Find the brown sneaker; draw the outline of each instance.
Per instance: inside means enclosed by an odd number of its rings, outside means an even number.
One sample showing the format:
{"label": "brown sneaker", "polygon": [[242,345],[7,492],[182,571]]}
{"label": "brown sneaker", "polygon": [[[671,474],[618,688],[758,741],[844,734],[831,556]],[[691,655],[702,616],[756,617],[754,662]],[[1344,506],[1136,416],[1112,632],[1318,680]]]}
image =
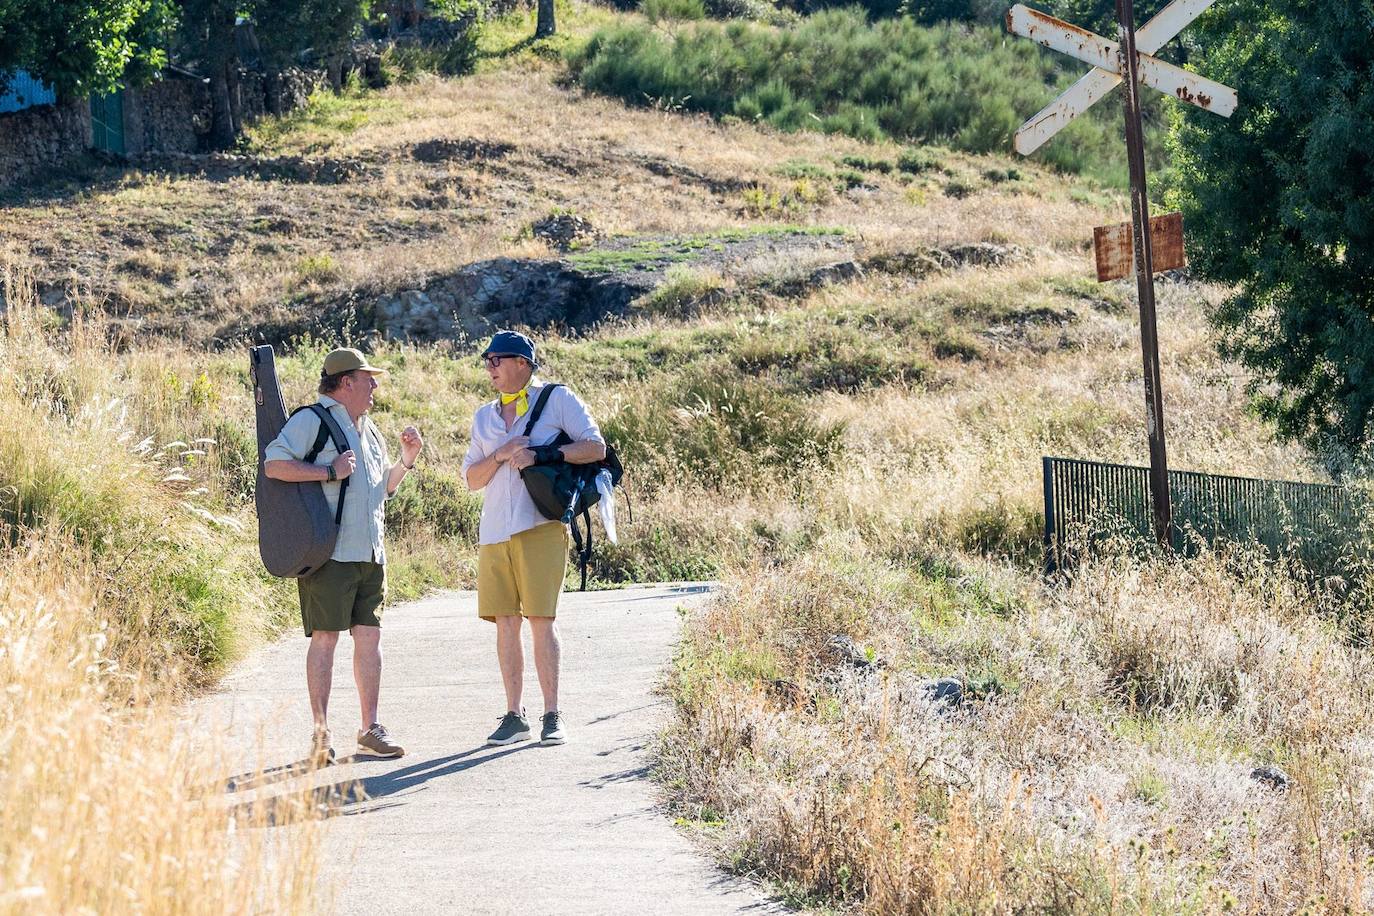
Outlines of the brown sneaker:
{"label": "brown sneaker", "polygon": [[328,730],[316,729],[313,733],[310,753],[308,759],[311,766],[318,767],[328,766],[335,762],[335,752],[331,745],[331,738]]}
{"label": "brown sneaker", "polygon": [[366,732],[359,731],[357,741],[359,750],[373,756],[388,758],[400,757],[404,755],[404,749],[390,738],[385,728],[378,723],[374,723]]}

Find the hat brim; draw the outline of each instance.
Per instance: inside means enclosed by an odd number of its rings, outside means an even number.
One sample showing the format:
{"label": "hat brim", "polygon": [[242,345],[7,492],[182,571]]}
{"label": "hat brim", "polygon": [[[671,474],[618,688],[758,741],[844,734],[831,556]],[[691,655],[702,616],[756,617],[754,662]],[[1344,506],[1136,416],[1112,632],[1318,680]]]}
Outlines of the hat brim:
{"label": "hat brim", "polygon": [[373,375],[388,376],[390,371],[366,364],[351,371],[361,371]]}

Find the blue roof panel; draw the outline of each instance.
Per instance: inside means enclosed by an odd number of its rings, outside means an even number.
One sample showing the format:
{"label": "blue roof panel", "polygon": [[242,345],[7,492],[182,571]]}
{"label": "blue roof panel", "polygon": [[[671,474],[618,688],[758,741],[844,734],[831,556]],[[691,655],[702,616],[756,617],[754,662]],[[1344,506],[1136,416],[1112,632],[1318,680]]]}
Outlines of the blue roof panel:
{"label": "blue roof panel", "polygon": [[0,113],[19,111],[35,106],[55,103],[57,99],[54,90],[36,80],[27,71],[18,71],[10,75],[7,91],[0,98]]}

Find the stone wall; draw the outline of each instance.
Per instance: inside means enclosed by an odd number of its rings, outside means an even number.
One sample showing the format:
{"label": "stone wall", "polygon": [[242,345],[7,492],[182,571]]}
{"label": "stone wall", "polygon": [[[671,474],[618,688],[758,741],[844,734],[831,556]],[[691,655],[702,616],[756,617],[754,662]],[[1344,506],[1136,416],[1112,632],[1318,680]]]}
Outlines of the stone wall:
{"label": "stone wall", "polygon": [[[194,153],[204,150],[211,117],[209,85],[191,75],[168,73],[164,78],[141,88],[124,90],[125,147],[128,155],[167,153]],[[90,101],[81,99],[0,116],[0,190],[22,185],[45,169],[62,166],[90,148],[92,140]],[[239,84],[242,118],[250,124],[270,112],[269,79],[256,71],[242,71]],[[281,75],[278,89],[283,113],[304,105],[311,92],[325,83],[323,72],[294,70]]]}
{"label": "stone wall", "polygon": [[90,146],[92,134],[90,105],[85,99],[62,102],[0,115],[0,189],[20,184],[43,169],[64,163]]}
{"label": "stone wall", "polygon": [[126,152],[131,155],[154,152],[197,152],[201,147],[201,136],[208,132],[210,114],[208,89],[200,82],[185,77],[170,77],[141,88],[126,90],[125,103]]}
{"label": "stone wall", "polygon": [[[293,69],[279,75],[277,89],[283,114],[304,105],[312,92],[327,85],[327,77],[323,71]],[[272,81],[264,74],[256,71],[241,71],[239,79],[240,109],[244,123],[251,123],[271,112]]]}

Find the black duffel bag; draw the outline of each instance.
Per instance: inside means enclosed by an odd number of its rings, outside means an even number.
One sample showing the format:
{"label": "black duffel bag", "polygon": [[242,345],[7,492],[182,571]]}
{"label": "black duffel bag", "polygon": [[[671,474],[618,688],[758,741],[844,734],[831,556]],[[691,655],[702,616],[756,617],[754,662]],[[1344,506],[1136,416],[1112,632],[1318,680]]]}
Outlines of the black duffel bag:
{"label": "black duffel bag", "polygon": [[[599,502],[601,495],[596,485],[596,479],[602,470],[609,471],[612,486],[619,486],[623,475],[623,468],[613,448],[607,444],[605,458],[598,462],[587,464],[573,464],[561,459],[543,460],[522,470],[521,475],[533,502],[543,517],[569,525],[578,554],[582,591],[586,588],[587,571],[592,551],[592,532],[590,509]],[[556,382],[545,385],[529,414],[523,435],[529,437],[553,390],[562,386]],[[530,448],[542,458],[558,454],[557,449],[574,441],[565,431],[561,431],[556,439],[545,446]],[[585,527],[585,538],[579,530],[577,521],[580,516]]]}

